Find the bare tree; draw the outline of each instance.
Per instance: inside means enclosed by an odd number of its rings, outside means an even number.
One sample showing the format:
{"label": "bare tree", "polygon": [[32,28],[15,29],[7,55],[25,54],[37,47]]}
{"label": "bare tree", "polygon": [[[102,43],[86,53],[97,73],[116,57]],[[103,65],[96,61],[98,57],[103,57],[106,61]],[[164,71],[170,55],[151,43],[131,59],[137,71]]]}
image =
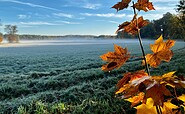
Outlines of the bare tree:
{"label": "bare tree", "polygon": [[5,25],[5,31],[7,34],[8,39],[9,43],[18,42],[19,42],[19,38],[17,34],[16,33],[18,32],[17,27],[16,25]]}

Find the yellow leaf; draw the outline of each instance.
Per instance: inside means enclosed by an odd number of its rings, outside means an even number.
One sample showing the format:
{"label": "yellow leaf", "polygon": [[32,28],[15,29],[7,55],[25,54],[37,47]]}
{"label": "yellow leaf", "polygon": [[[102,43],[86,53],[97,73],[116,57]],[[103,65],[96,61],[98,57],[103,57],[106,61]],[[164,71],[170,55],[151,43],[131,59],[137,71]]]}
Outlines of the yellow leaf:
{"label": "yellow leaf", "polygon": [[165,114],[176,114],[177,111],[172,109],[177,109],[179,107],[173,104],[169,101],[165,102],[164,102],[164,105],[162,109],[162,113]]}
{"label": "yellow leaf", "polygon": [[137,111],[137,114],[157,114],[156,108],[152,105],[154,105],[154,102],[152,98],[148,98],[146,104],[144,104],[144,103],[136,107]]}
{"label": "yellow leaf", "polygon": [[[137,114],[157,114],[156,106],[154,106],[154,102],[152,98],[148,98],[146,104],[142,104],[136,107],[137,111]],[[175,105],[170,102],[170,100],[166,102],[165,101],[163,107],[160,107],[162,111],[162,114],[176,114],[177,111],[172,109],[176,109],[179,107]]]}
{"label": "yellow leaf", "polygon": [[165,73],[167,74],[162,75],[162,78],[171,78],[173,75],[174,77],[174,75],[176,71],[172,71],[174,72]]}
{"label": "yellow leaf", "polygon": [[185,103],[185,94],[184,94],[180,96],[177,98]]}

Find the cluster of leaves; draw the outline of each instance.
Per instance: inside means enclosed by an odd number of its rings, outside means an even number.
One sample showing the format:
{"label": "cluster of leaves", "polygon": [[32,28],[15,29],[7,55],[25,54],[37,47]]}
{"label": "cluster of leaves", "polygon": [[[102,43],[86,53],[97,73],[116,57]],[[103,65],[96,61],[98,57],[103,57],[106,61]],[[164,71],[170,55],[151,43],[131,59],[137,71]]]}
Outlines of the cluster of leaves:
{"label": "cluster of leaves", "polygon": [[[179,114],[183,114],[185,110],[185,95],[177,95],[176,88],[185,88],[185,80],[183,76],[176,76],[175,71],[164,74],[161,76],[151,76],[149,70],[148,65],[155,68],[159,66],[162,60],[163,61],[169,62],[173,56],[173,52],[169,49],[175,45],[175,41],[170,39],[164,42],[162,35],[155,41],[155,43],[150,45],[151,51],[152,49],[153,54],[148,54],[145,56],[144,50],[141,41],[140,43],[143,54],[143,59],[142,63],[146,68],[147,73],[143,70],[137,71],[133,73],[131,72],[125,73],[122,79],[118,81],[116,95],[119,96],[121,95],[121,98],[126,98],[127,101],[131,102],[132,107],[136,106],[137,112],[139,114],[144,114],[149,112],[153,114],[163,114],[161,113],[167,114],[171,113],[172,114],[178,113]],[[155,10],[152,4],[149,0],[138,0],[134,5],[133,1],[134,16],[131,22],[125,22],[121,24],[116,32],[120,31],[126,32],[132,35],[138,34],[139,41],[141,40],[140,33],[140,28],[141,28],[149,23],[148,21],[144,20],[142,16],[137,19],[136,8],[138,11],[142,10],[146,12],[150,10]],[[109,52],[101,56],[102,60],[103,60],[109,63],[102,66],[102,71],[110,71],[116,68],[120,68],[131,56],[127,49],[122,47],[115,44],[114,46],[115,52]],[[128,7],[131,0],[123,0],[114,5],[112,8],[114,8],[118,11]]]}

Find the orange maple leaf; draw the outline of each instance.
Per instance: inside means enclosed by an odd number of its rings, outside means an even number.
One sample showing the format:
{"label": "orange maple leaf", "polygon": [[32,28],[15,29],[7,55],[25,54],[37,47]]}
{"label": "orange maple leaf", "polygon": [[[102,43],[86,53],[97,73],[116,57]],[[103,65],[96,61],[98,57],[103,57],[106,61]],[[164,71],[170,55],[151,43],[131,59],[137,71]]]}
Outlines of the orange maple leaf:
{"label": "orange maple leaf", "polygon": [[121,0],[123,1],[119,2],[112,7],[113,9],[114,7],[117,11],[122,10],[123,10],[123,9],[128,7],[130,2],[132,1],[130,0]]}
{"label": "orange maple leaf", "polygon": [[135,5],[134,3],[134,7],[140,11],[140,10],[144,10],[146,12],[150,10],[155,10],[155,8],[153,6],[152,2],[149,2],[149,0],[138,0],[138,1]]}
{"label": "orange maple leaf", "polygon": [[[175,41],[173,40],[168,40],[165,42],[163,42],[163,39],[162,34],[155,42],[155,43],[150,45],[150,47],[153,52],[153,54],[147,54],[146,56],[146,60],[147,64],[148,64],[152,67],[156,67],[162,62],[160,61],[164,61],[169,62],[171,59],[173,55],[172,49],[171,51],[170,49],[173,45],[174,47]],[[143,60],[143,66],[145,62]]]}
{"label": "orange maple leaf", "polygon": [[114,47],[115,52],[109,52],[99,57],[103,59],[102,60],[109,62],[108,64],[102,66],[102,70],[105,71],[110,71],[114,69],[115,68],[120,68],[130,57],[130,53],[128,53],[127,48],[122,48],[122,47],[115,44]]}
{"label": "orange maple leaf", "polygon": [[137,93],[139,94],[135,96],[130,98],[126,99],[127,101],[131,102],[131,107],[133,107],[137,105],[143,100],[145,93],[143,92],[139,92],[141,93]]}
{"label": "orange maple leaf", "polygon": [[147,25],[148,23],[149,25],[149,21],[145,20],[144,21],[142,16],[137,19],[135,18],[130,22],[125,22],[118,26],[119,27],[117,31],[116,30],[116,34],[118,31],[123,29],[123,32],[126,32],[130,34],[134,35],[138,33],[138,29],[142,28],[142,27]]}
{"label": "orange maple leaf", "polygon": [[138,71],[134,73],[129,72],[124,74],[123,78],[120,80],[119,79],[117,86],[119,90],[121,87],[124,87],[122,86],[128,83],[130,82],[128,81],[132,81],[136,79],[141,78],[144,76],[148,76],[148,74],[143,70],[139,70],[141,71]]}

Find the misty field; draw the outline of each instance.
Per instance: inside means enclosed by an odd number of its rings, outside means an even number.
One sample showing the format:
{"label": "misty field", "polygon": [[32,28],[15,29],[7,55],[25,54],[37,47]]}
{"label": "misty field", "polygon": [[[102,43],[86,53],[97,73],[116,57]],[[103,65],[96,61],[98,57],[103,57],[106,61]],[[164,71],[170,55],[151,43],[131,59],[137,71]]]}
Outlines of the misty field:
{"label": "misty field", "polygon": [[[130,71],[140,70],[144,68],[141,64],[141,59],[137,59],[142,56],[137,40],[133,39],[126,40],[116,39],[118,40],[112,39],[95,39],[58,39],[60,40],[38,41],[25,41],[22,44],[26,43],[30,45],[11,46],[1,47],[0,48],[0,113],[17,113],[19,107],[23,106],[28,112],[33,113],[31,109],[36,109],[37,105],[33,105],[37,102],[43,103],[45,108],[52,112],[55,108],[55,104],[60,103],[64,104],[69,107],[65,109],[67,113],[120,113],[124,112],[133,113],[135,110],[131,108],[129,103],[123,100],[114,97],[114,93],[116,89],[115,85],[122,76],[123,73]],[[128,50],[137,58],[133,58],[126,63],[121,69],[110,72],[105,72],[101,71],[101,67],[104,63],[99,56],[109,51],[113,51],[113,46],[115,43],[123,47],[128,47]],[[185,75],[185,43],[178,40],[173,48],[175,54],[169,64],[165,63],[161,64],[159,68],[155,69],[151,69],[151,74],[156,75],[161,73],[165,73],[169,71],[176,71],[181,75]],[[149,44],[153,43],[153,40],[145,40],[143,41],[146,52],[150,52]],[[184,92],[183,90],[178,92]]]}

